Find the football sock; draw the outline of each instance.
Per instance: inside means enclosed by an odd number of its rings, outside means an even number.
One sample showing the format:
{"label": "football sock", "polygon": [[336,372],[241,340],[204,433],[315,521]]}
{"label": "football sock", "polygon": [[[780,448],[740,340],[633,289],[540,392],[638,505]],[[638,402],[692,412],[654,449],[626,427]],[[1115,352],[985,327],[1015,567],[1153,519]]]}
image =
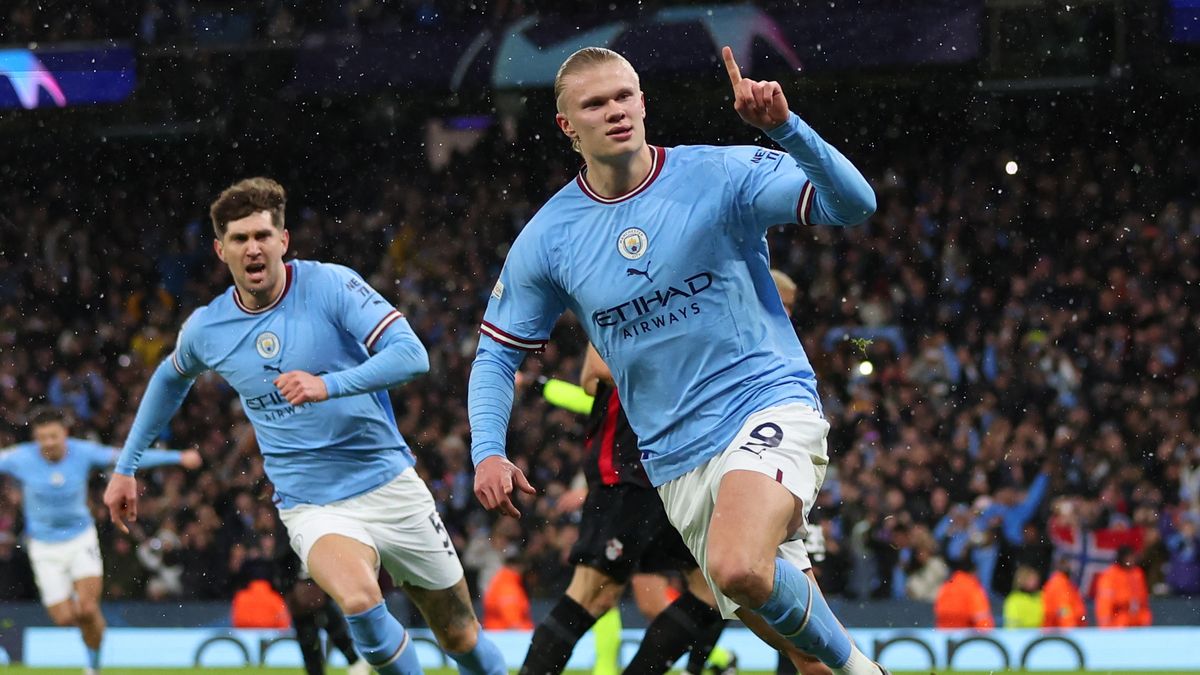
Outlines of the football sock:
{"label": "football sock", "polygon": [[796,666],[789,657],[782,653],[780,653],[778,657],[778,662],[776,670],[776,675],[797,675],[798,671]]}
{"label": "football sock", "polygon": [[306,675],[324,675],[324,656],[320,642],[320,636],[314,613],[293,613],[293,625],[296,635],[296,639],[300,649],[304,665]]}
{"label": "football sock", "polygon": [[100,668],[100,653],[98,649],[87,648],[87,657],[89,668],[98,671]]}
{"label": "football sock", "polygon": [[715,646],[727,623],[716,610],[713,611],[715,616],[707,627],[702,627],[695,643],[691,649],[686,669],[687,672],[696,675],[703,673],[705,667],[711,660],[716,665],[725,665],[717,662],[720,656],[733,657],[725,650]]}
{"label": "football sock", "polygon": [[592,628],[595,641],[596,659],[592,670],[593,675],[616,675],[621,671],[619,666],[622,626],[619,610],[614,608],[599,617]]}
{"label": "football sock", "polygon": [[665,673],[689,648],[706,639],[713,623],[722,621],[719,612],[706,604],[693,594],[689,592],[683,594],[657,616],[647,629],[637,652],[625,672],[632,675],[647,675]]}
{"label": "football sock", "polygon": [[460,672],[469,675],[506,675],[508,670],[502,654],[496,645],[486,637],[481,629],[478,634],[476,647],[467,653],[446,653],[458,663]]}
{"label": "football sock", "polygon": [[563,595],[547,617],[534,631],[528,652],[520,671],[520,675],[559,675],[563,670],[577,642],[597,620],[571,597]]}
{"label": "football sock", "polygon": [[380,675],[422,675],[422,670],[409,636],[401,625],[387,610],[383,601],[363,613],[346,615],[350,633],[359,652]]}
{"label": "football sock", "polygon": [[821,594],[810,579],[793,564],[781,558],[776,558],[774,582],[771,594],[765,603],[754,610],[784,637],[801,649],[817,658],[839,675],[877,675],[878,671],[868,658],[862,655],[839,623]]}

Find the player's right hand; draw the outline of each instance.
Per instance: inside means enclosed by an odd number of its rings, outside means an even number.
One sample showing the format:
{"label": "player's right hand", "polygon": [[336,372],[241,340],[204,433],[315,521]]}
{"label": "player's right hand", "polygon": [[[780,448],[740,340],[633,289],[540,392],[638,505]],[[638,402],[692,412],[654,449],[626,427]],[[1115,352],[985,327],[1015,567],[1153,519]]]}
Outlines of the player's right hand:
{"label": "player's right hand", "polygon": [[135,477],[113,473],[105,493],[103,501],[109,510],[111,519],[115,526],[125,534],[129,534],[129,529],[125,521],[133,522],[137,520],[137,485]]}
{"label": "player's right hand", "polygon": [[483,459],[476,467],[474,492],[481,503],[487,510],[495,510],[504,515],[520,519],[521,514],[514,504],[511,497],[514,486],[527,494],[536,494],[536,491],[526,478],[522,470],[504,457],[497,455]]}

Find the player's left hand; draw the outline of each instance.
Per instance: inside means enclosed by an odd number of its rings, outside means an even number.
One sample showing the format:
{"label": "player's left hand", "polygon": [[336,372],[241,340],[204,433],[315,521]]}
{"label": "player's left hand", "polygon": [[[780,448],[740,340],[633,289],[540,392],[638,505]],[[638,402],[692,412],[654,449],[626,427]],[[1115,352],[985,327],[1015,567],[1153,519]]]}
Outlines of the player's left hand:
{"label": "player's left hand", "polygon": [[324,401],[328,399],[328,392],[324,381],[319,377],[303,371],[296,370],[281,374],[274,380],[274,384],[291,405],[299,405],[304,403]]}
{"label": "player's left hand", "polygon": [[495,510],[501,514],[515,518],[520,518],[521,514],[512,501],[513,490],[517,489],[528,494],[537,494],[535,490],[526,478],[522,470],[506,458],[498,455],[485,458],[476,467],[474,493],[486,510]]}
{"label": "player's left hand", "polygon": [[200,467],[203,463],[203,459],[199,452],[195,449],[191,449],[180,452],[180,465],[187,470],[194,470]]}
{"label": "player's left hand", "polygon": [[730,47],[726,46],[722,48],[723,59],[733,88],[735,109],[744,121],[764,131],[776,128],[788,120],[789,108],[781,87],[777,81],[759,81],[743,78]]}

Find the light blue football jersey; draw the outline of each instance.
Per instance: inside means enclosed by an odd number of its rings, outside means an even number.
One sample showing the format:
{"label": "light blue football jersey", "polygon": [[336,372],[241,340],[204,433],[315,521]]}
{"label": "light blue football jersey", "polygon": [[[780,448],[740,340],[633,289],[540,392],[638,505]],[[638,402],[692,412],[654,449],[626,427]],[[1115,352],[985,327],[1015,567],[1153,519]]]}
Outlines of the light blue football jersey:
{"label": "light blue football jersey", "polygon": [[[223,377],[238,393],[248,420],[252,423],[264,460],[264,470],[275,487],[277,500],[284,509],[303,503],[326,504],[361,494],[386,484],[415,462],[410,450],[397,428],[387,391],[346,396],[295,406],[288,402],[273,383],[280,374],[299,369],[318,376],[347,370],[366,362],[381,336],[401,334],[425,352],[403,316],[355,272],[340,265],[296,260],[286,264],[286,287],[275,303],[254,311],[244,306],[234,287],[193,313],[183,326],[170,361],[179,375],[191,379],[210,369]],[[133,469],[123,455],[116,471],[130,475]],[[131,433],[126,452],[146,442]]]}
{"label": "light blue football jersey", "polygon": [[[559,315],[571,309],[613,373],[630,422],[639,439],[647,474],[656,486],[682,475],[726,447],[749,414],[767,408],[797,401],[821,409],[814,372],[784,310],[770,273],[766,231],[775,224],[861,222],[875,206],[868,184],[839,153],[829,172],[852,172],[853,176],[835,176],[867,194],[856,203],[814,198],[814,184],[789,153],[757,147],[651,146],[654,166],[643,182],[627,195],[609,199],[596,194],[587,183],[586,170],[544,205],[515,240],[487,306],[481,332],[506,348],[535,350],[544,346]],[[475,430],[473,457],[476,462],[503,446],[488,426]],[[482,400],[488,396],[473,378],[471,394]],[[473,404],[473,423],[485,418]],[[481,341],[480,355],[492,347]]]}
{"label": "light blue football jersey", "polygon": [[[51,462],[43,456],[36,443],[22,443],[0,451],[0,471],[16,478],[22,489],[26,533],[29,538],[42,542],[58,542],[70,540],[94,524],[87,503],[88,480],[92,470],[113,465],[120,451],[116,448],[105,446],[84,439],[70,438],[66,442],[66,452],[58,462]],[[178,463],[179,453],[168,451],[148,451],[143,462],[147,466]]]}

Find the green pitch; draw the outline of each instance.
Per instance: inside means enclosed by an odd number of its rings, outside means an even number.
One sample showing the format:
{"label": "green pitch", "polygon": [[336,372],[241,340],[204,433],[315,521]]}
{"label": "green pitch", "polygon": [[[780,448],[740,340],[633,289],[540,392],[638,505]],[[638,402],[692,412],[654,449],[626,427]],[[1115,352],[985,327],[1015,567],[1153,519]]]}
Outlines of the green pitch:
{"label": "green pitch", "polygon": [[[207,675],[244,675],[253,673],[260,675],[277,675],[303,673],[299,668],[205,668],[201,669],[125,668],[106,669],[102,670],[104,675],[179,675],[183,673],[203,673]],[[935,675],[1000,675],[1004,673],[1021,673],[1027,675],[1133,675],[1133,671],[1125,670],[937,670]],[[79,675],[79,668],[25,668],[18,665],[0,665],[0,675]],[[1200,671],[1190,670],[1147,670],[1141,675],[1200,675]],[[428,675],[457,675],[457,670],[446,668],[431,668],[424,671]],[[917,670],[909,671],[895,670],[892,675],[930,675],[930,670]],[[742,670],[739,675],[769,675],[766,671]],[[347,671],[339,668],[331,668],[325,671],[331,675],[342,675]],[[588,670],[567,670],[567,675],[590,675]]]}
{"label": "green pitch", "polygon": [[[219,668],[187,669],[103,669],[103,675],[174,675],[199,672],[215,675],[277,675],[301,673],[301,669],[279,668]],[[936,675],[1000,675],[1004,673],[1023,673],[1027,675],[1133,675],[1132,671],[1040,671],[999,670],[995,671],[936,671]],[[80,669],[29,668],[18,666],[0,666],[0,675],[79,675]],[[1200,671],[1147,671],[1145,675],[1200,675]],[[457,675],[457,671],[450,669],[427,669],[427,675]],[[930,671],[894,671],[893,675],[931,675]],[[740,671],[740,675],[772,675],[765,672],[755,671]],[[342,675],[345,671],[341,669],[330,668],[326,671],[331,675]],[[590,675],[590,671],[567,671],[567,675]]]}

